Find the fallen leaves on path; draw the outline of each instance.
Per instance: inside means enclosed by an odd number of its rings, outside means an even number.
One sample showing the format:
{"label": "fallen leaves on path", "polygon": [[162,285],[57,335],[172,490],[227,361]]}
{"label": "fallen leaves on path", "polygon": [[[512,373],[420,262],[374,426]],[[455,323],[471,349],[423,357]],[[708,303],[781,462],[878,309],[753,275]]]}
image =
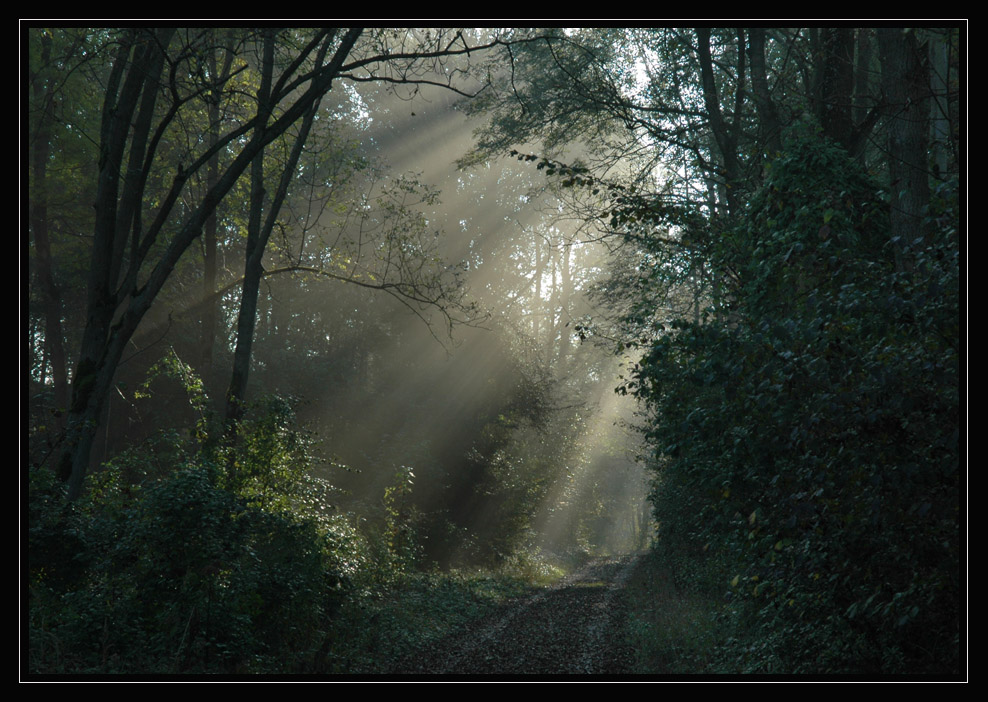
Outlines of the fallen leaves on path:
{"label": "fallen leaves on path", "polygon": [[393,672],[419,674],[618,674],[629,672],[630,654],[620,634],[622,607],[620,594],[635,564],[634,555],[621,558],[594,560],[555,584],[503,605],[494,613],[476,622],[469,628],[399,663]]}

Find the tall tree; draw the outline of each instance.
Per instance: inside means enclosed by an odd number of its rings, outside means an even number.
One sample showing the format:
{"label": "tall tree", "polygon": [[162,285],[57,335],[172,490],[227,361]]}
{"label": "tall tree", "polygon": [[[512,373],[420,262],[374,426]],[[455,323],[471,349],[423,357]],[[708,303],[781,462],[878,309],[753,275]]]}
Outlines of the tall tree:
{"label": "tall tree", "polygon": [[[263,116],[257,113],[245,125],[227,134],[212,150],[198,155],[189,167],[179,163],[168,190],[145,231],[145,199],[152,168],[159,163],[159,147],[182,108],[200,96],[205,86],[180,75],[179,67],[196,59],[209,37],[209,32],[181,35],[176,56],[168,52],[176,33],[175,29],[123,31],[110,67],[103,107],[93,253],[90,271],[87,322],[75,372],[66,446],[59,465],[60,476],[69,481],[71,499],[79,495],[89,462],[92,442],[100,413],[124,348],[183,254],[201,232],[206,219],[264,147],[294,124],[331,85],[359,35],[359,30],[320,32],[302,47],[297,61],[286,70],[276,87],[288,104],[273,125],[262,125]],[[168,236],[165,227],[181,210],[175,206],[190,174],[205,166],[215,150],[249,134],[249,138],[216,184]],[[333,48],[329,62],[313,65],[307,61],[322,48]],[[154,252],[160,239],[168,238],[163,253]],[[151,269],[142,276],[145,265]]]}
{"label": "tall tree", "polygon": [[[754,646],[744,648],[746,671],[956,671],[958,662],[958,311],[956,213],[947,186],[930,202],[930,87],[921,32],[897,27],[878,31],[882,94],[875,93],[869,33],[838,27],[806,30],[672,30],[641,54],[662,52],[646,88],[619,81],[623,71],[595,34],[568,33],[549,56],[526,56],[490,132],[502,140],[509,133],[511,101],[538,100],[553,85],[530,66],[555,66],[579,87],[552,94],[550,119],[532,118],[523,127],[550,137],[572,123],[566,111],[584,104],[648,143],[644,151],[691,154],[693,165],[668,169],[665,177],[686,187],[592,175],[589,169],[541,159],[539,165],[582,191],[605,195],[603,222],[632,254],[609,292],[629,295],[623,339],[645,351],[626,387],[652,413],[642,425],[656,479],[651,498],[663,527],[664,552],[678,564],[712,566],[709,591],[718,598],[729,581],[738,612],[748,612]],[[695,274],[711,270],[724,293],[706,289],[719,314],[687,313],[676,299]],[[695,113],[696,133],[676,134],[673,92],[685,96]],[[684,64],[694,80],[673,85]],[[879,149],[864,149],[877,124]],[[881,184],[869,175],[886,169],[890,178]],[[891,218],[881,191],[891,191]]]}
{"label": "tall tree", "polygon": [[[902,246],[916,241],[923,236],[925,209],[929,202],[929,184],[930,176],[929,157],[930,75],[925,54],[925,46],[921,46],[916,30],[896,27],[885,27],[878,30],[878,42],[882,68],[882,87],[888,106],[887,146],[890,183],[892,228],[898,242],[897,251],[901,252]],[[901,253],[897,253],[897,264],[901,269],[905,264]]]}
{"label": "tall tree", "polygon": [[[248,219],[245,270],[237,326],[237,339],[231,381],[226,400],[226,422],[229,430],[242,417],[244,400],[249,372],[260,281],[263,272],[262,259],[282,205],[286,197],[319,105],[318,97],[302,116],[300,128],[271,199],[270,205],[266,208],[264,149],[255,156],[251,168],[250,205]],[[275,36],[273,30],[266,30],[263,35],[260,84],[257,95],[258,112],[261,130],[265,127],[272,111],[271,91],[274,68]],[[320,64],[324,58],[321,54],[316,60]]]}
{"label": "tall tree", "polygon": [[854,64],[855,34],[853,28],[698,28],[574,30],[547,36],[512,53],[510,65],[498,74],[502,90],[491,91],[467,108],[488,112],[489,122],[478,141],[477,156],[508,151],[514,144],[540,142],[547,157],[560,158],[566,150],[604,172],[631,172],[630,181],[643,191],[662,189],[664,201],[701,206],[716,212],[736,211],[761,180],[765,163],[783,150],[787,129],[808,115],[853,154],[861,153],[881,114],[868,57],[868,34],[858,32],[862,62]]}
{"label": "tall tree", "polygon": [[[180,141],[170,141],[190,110],[199,110],[206,96],[219,89],[225,101],[240,101],[239,91],[224,86],[229,77],[210,73],[208,56],[220,48],[220,31],[171,29],[128,29],[111,33],[100,132],[94,233],[88,290],[86,324],[74,372],[65,446],[58,464],[58,473],[69,482],[72,499],[80,494],[100,416],[123,352],[173,271],[219,205],[269,145],[303,123],[337,80],[449,84],[456,72],[446,72],[437,63],[503,44],[497,36],[473,43],[461,32],[435,33],[383,30],[365,33],[359,28],[332,28],[309,31],[278,31],[285,60],[271,72],[269,94],[219,136],[204,143],[192,142],[181,154]],[[189,201],[187,182],[222,151],[231,154],[210,187]],[[258,43],[249,35],[240,45],[237,70],[252,71],[250,52]],[[264,249],[257,240],[249,253],[258,260]]]}
{"label": "tall tree", "polygon": [[38,359],[31,371],[42,384],[50,384],[56,425],[60,424],[69,403],[69,348],[77,334],[80,301],[69,291],[84,285],[84,273],[78,261],[86,255],[86,238],[81,234],[92,227],[93,166],[87,138],[93,124],[92,113],[95,99],[84,83],[93,79],[95,71],[84,50],[88,46],[98,45],[103,37],[89,35],[83,30],[45,27],[30,34],[27,68],[28,88],[28,218],[30,250],[32,325],[37,331],[32,342],[32,353],[37,353]]}
{"label": "tall tree", "polygon": [[49,203],[47,183],[47,168],[51,153],[51,133],[54,116],[54,100],[52,65],[52,35],[44,30],[38,38],[40,43],[40,53],[37,64],[29,68],[32,98],[36,112],[32,118],[34,129],[30,139],[31,151],[31,175],[32,191],[30,215],[30,224],[35,250],[35,276],[38,287],[42,292],[45,322],[44,327],[45,373],[50,372],[53,382],[55,406],[60,412],[68,406],[68,385],[66,356],[62,326],[62,305],[61,292],[56,283],[53,268],[49,228]]}
{"label": "tall tree", "polygon": [[[202,237],[203,263],[202,296],[206,301],[202,316],[200,343],[201,352],[200,363],[200,373],[207,377],[211,375],[218,314],[218,305],[212,300],[216,291],[218,262],[217,258],[218,238],[218,206],[207,216]],[[221,46],[207,52],[207,65],[208,75],[216,77],[213,89],[206,93],[209,145],[211,149],[220,142],[221,115],[220,111],[225,81],[230,77],[234,55],[232,48]],[[219,179],[220,150],[215,150],[206,164],[205,185],[207,191],[215,187]],[[223,56],[222,65],[217,62],[218,52]]]}

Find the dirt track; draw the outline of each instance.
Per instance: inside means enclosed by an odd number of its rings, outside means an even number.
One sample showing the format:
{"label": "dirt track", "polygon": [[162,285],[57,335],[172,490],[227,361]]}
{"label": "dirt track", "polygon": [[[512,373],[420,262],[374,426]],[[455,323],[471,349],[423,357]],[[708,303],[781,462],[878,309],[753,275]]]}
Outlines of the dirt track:
{"label": "dirt track", "polygon": [[635,564],[634,555],[617,559],[601,559],[593,561],[552,586],[505,605],[493,614],[478,621],[467,630],[447,639],[431,649],[403,662],[394,672],[409,674],[567,674],[588,675],[619,674],[629,672],[629,654],[615,630],[621,614],[621,591]]}

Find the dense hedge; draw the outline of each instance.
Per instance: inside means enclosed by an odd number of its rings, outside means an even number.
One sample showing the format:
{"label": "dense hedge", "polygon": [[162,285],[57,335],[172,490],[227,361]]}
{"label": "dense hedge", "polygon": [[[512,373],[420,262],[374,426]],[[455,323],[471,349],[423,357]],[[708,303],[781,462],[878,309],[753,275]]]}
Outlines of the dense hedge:
{"label": "dense hedge", "polygon": [[943,188],[931,208],[928,238],[906,242],[888,231],[888,211],[879,189],[842,150],[820,139],[803,139],[777,161],[739,224],[709,246],[709,261],[722,283],[726,303],[700,322],[676,320],[646,352],[631,387],[650,409],[647,434],[656,478],[653,496],[662,549],[679,565],[680,582],[718,594],[741,633],[725,649],[735,670],[766,672],[953,672],[959,666],[959,279],[956,189]]}

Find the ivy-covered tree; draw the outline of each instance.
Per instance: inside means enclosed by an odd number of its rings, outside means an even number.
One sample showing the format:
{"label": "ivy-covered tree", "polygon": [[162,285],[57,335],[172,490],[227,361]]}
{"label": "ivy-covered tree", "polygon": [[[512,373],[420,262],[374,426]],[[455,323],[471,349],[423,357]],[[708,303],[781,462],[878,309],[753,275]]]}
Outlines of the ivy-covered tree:
{"label": "ivy-covered tree", "polygon": [[[488,96],[492,119],[481,137],[479,153],[496,153],[514,142],[542,140],[545,156],[522,156],[556,179],[615,244],[615,276],[598,286],[598,297],[616,316],[583,323],[579,333],[645,353],[621,392],[636,394],[650,413],[643,424],[656,481],[652,495],[661,541],[683,585],[698,585],[713,598],[729,592],[728,618],[746,635],[725,647],[723,669],[782,672],[956,671],[959,658],[959,303],[956,163],[932,169],[931,137],[944,143],[956,90],[949,57],[933,75],[922,57],[930,44],[954,47],[955,30],[892,28],[881,32],[839,27],[799,29],[720,28],[564,31],[515,53],[502,90]],[[943,114],[930,121],[930,98]]]}
{"label": "ivy-covered tree", "polygon": [[629,387],[650,409],[647,437],[657,481],[653,496],[662,542],[686,579],[701,562],[712,568],[702,586],[730,591],[752,617],[753,647],[739,659],[739,669],[764,672],[956,672],[959,650],[959,295],[955,204],[943,203],[935,242],[904,245],[913,264],[908,272],[896,272],[897,246],[879,189],[839,147],[819,137],[797,142],[774,163],[765,183],[729,236],[710,245],[713,266],[731,273],[730,313],[722,322],[676,320],[648,347]]}

